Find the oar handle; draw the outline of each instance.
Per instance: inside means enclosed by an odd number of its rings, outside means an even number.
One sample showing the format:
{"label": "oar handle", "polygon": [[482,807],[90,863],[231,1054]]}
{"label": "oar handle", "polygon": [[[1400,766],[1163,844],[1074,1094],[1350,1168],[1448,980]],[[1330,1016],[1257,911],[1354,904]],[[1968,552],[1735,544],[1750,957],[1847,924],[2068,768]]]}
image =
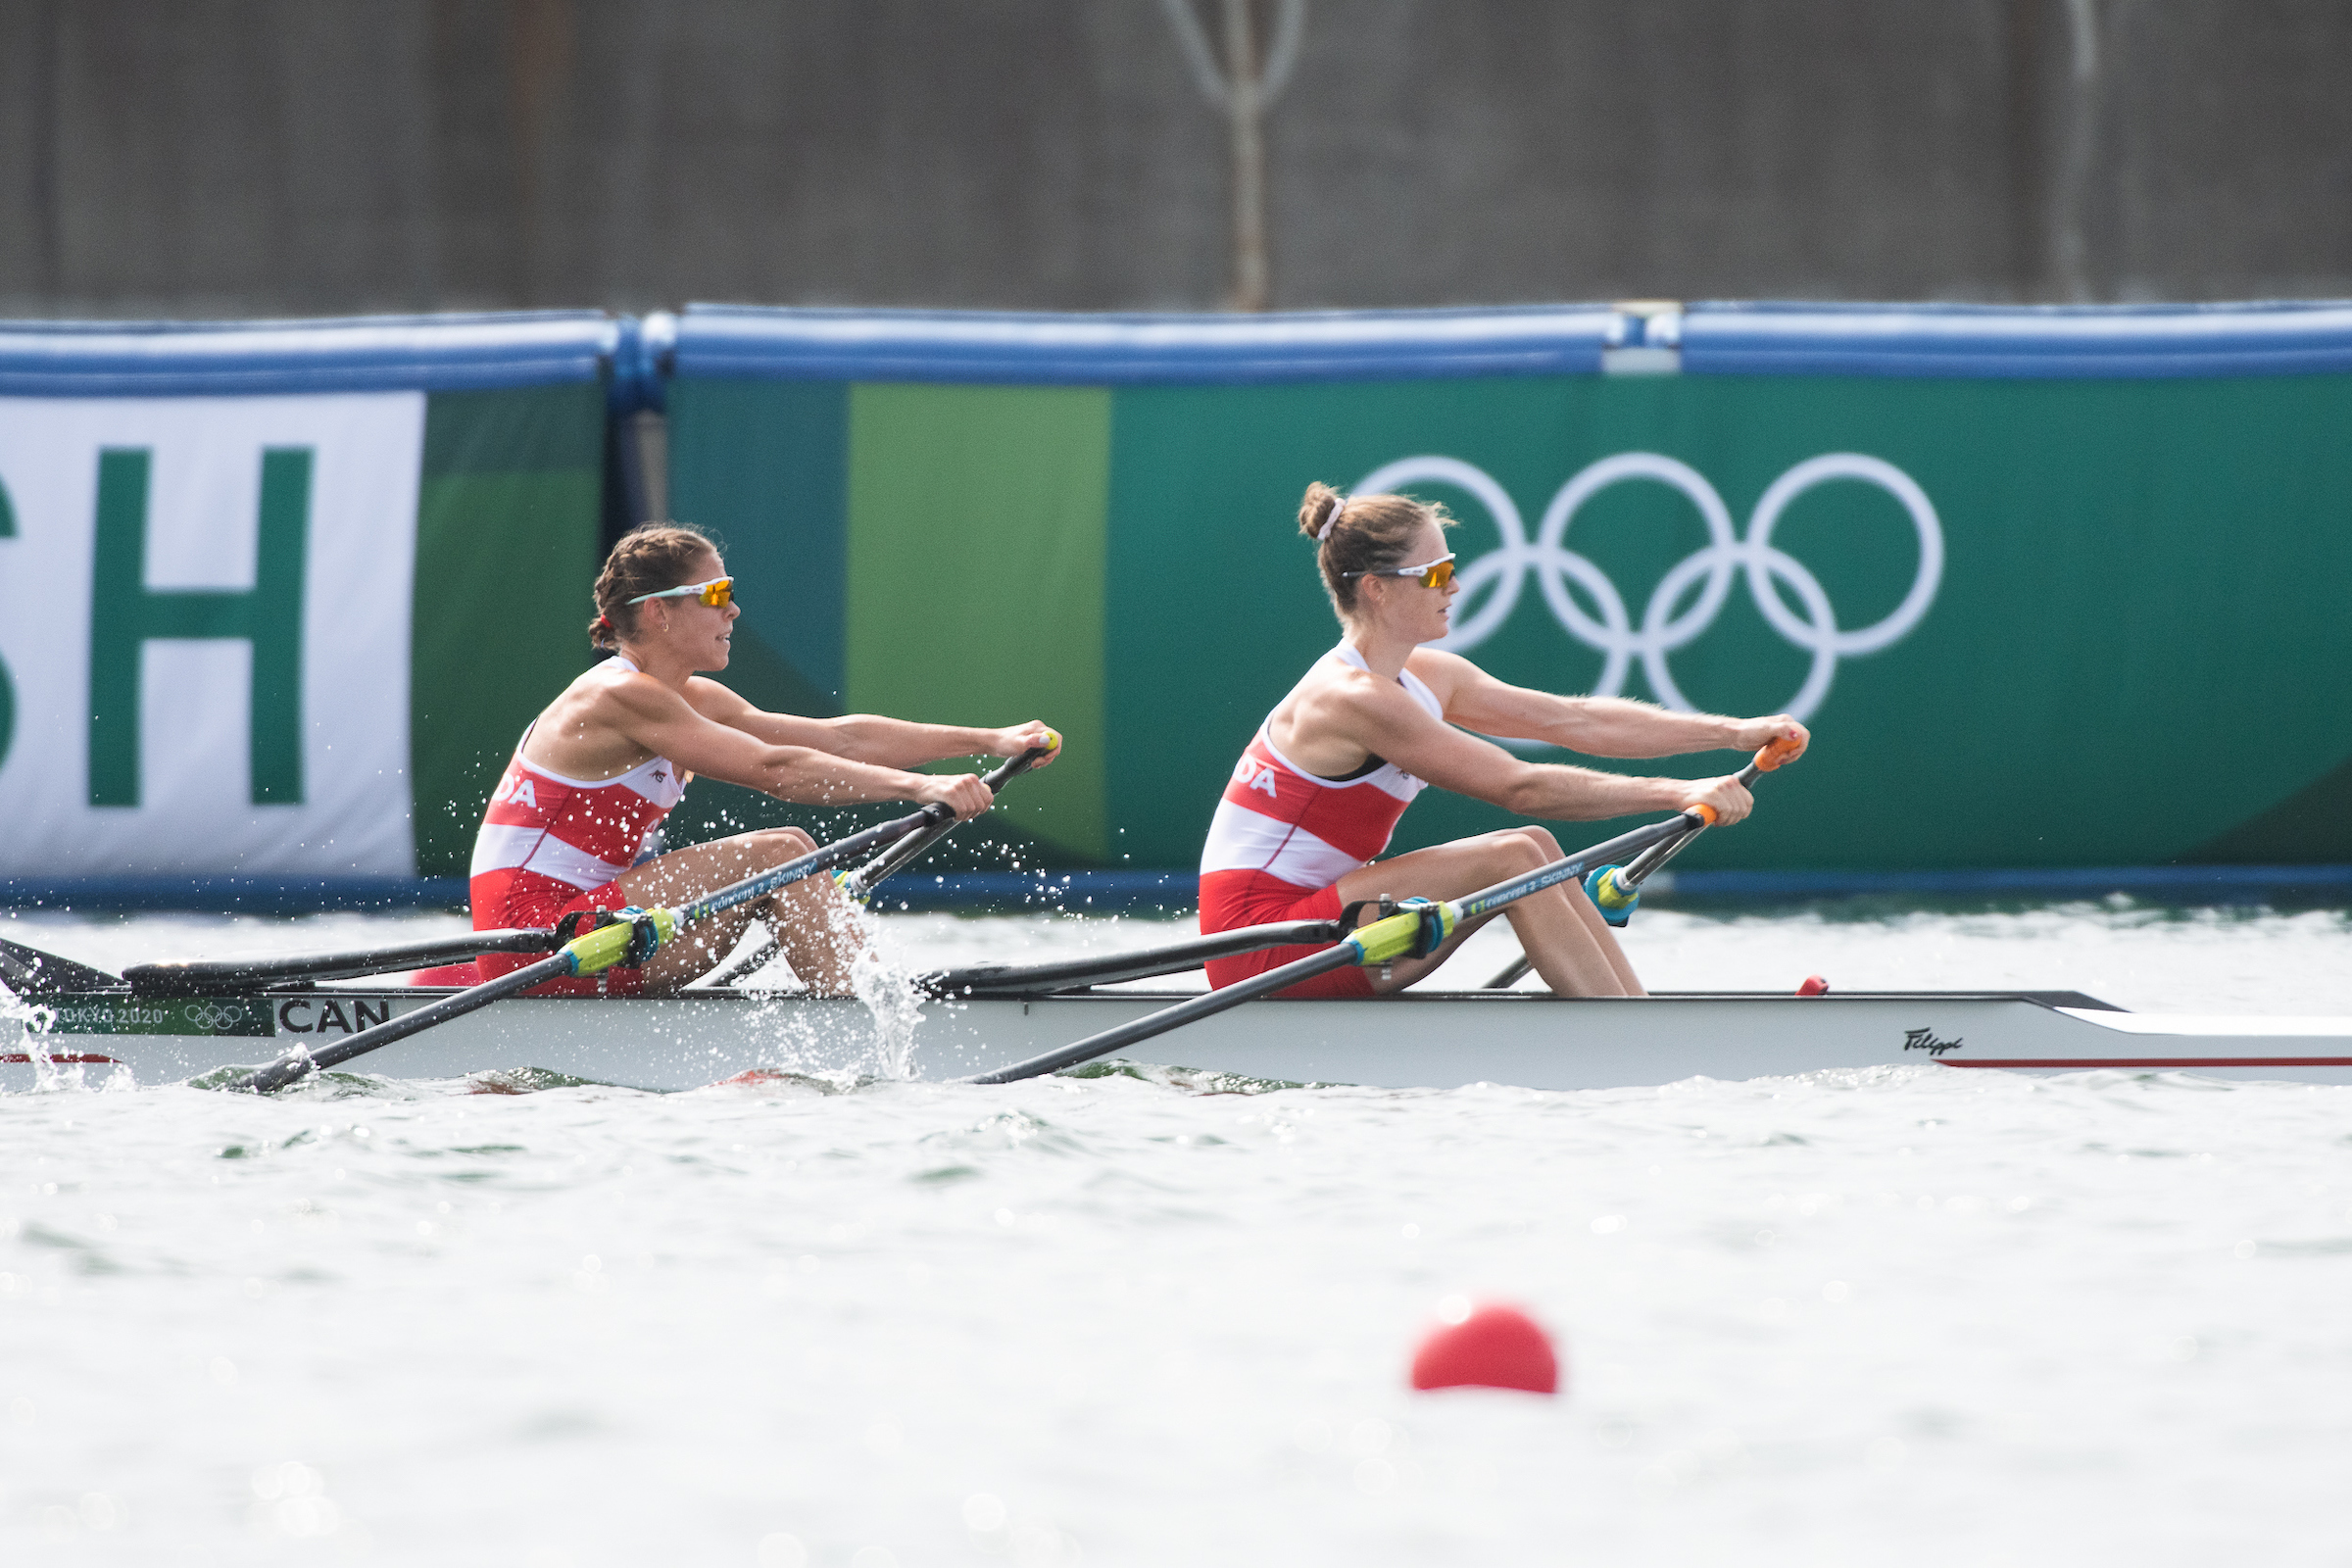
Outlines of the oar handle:
{"label": "oar handle", "polygon": [[[853,897],[863,898],[880,882],[928,851],[956,824],[952,813],[891,845],[845,879],[845,887]],[[993,795],[1052,752],[1054,748],[1035,748],[1009,760],[982,779]]]}
{"label": "oar handle", "polygon": [[[1618,894],[1629,895],[1718,820],[1715,810],[1701,802],[1683,814],[1690,825],[1679,836],[1659,842],[1628,865],[1610,872],[1607,879]],[[1774,770],[1802,754],[1802,745],[1792,736],[1780,736],[1758,751],[1750,761],[1734,777],[1744,786],[1752,786],[1762,772]]]}
{"label": "oar handle", "polygon": [[[1800,755],[1804,747],[1795,737],[1785,735],[1776,738],[1757,751],[1751,760],[1734,777],[1743,786],[1751,786],[1762,772],[1774,770]],[[1715,825],[1720,816],[1713,807],[1699,803],[1688,808],[1685,814],[1697,817],[1701,827]]]}

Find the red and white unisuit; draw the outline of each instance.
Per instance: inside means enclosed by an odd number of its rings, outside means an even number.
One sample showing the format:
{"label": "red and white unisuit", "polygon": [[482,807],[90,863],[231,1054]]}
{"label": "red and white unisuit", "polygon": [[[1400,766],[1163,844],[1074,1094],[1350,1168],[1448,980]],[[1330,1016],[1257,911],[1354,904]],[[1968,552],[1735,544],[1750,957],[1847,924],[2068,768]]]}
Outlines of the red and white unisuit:
{"label": "red and white unisuit", "polygon": [[[595,782],[568,778],[524,760],[533,723],[525,732],[490,800],[473,851],[469,890],[474,928],[544,927],[570,911],[626,906],[628,900],[615,881],[634,864],[684,791],[679,769],[659,756],[616,777]],[[633,992],[641,986],[640,970],[615,968],[597,976],[559,980],[535,989],[534,994]],[[538,955],[492,955],[476,960],[479,976],[485,980],[535,960]],[[628,660],[613,656],[595,672],[612,678],[638,672]]]}
{"label": "red and white unisuit", "polygon": [[[1204,935],[1269,921],[1337,918],[1342,908],[1335,883],[1382,854],[1405,808],[1425,786],[1424,782],[1377,757],[1344,779],[1310,775],[1285,759],[1269,740],[1268,715],[1239,760],[1212,818],[1200,866],[1200,929]],[[1222,987],[1321,950],[1300,945],[1210,961],[1206,968],[1211,987]],[[1286,997],[1371,995],[1370,981],[1362,969],[1344,968],[1283,991]],[[1399,673],[1399,683],[1433,717],[1443,718],[1442,703],[1410,670]],[[1368,667],[1359,653],[1344,641],[1330,656],[1360,670]]]}

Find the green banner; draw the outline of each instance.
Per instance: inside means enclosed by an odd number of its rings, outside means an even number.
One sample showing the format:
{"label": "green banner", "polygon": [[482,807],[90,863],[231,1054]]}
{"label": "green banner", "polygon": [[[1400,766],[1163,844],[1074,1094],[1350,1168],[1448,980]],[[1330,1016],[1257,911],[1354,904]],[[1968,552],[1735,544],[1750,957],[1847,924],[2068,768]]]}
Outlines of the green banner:
{"label": "green banner", "polygon": [[[732,681],[776,706],[997,723],[1041,716],[1069,734],[1069,760],[1039,780],[1019,820],[1061,864],[1190,866],[1233,761],[1265,712],[1338,634],[1294,514],[1307,482],[1393,484],[1450,507],[1465,579],[1451,643],[1501,678],[1559,692],[1605,691],[1711,711],[1799,711],[1818,736],[1813,755],[1762,787],[1757,816],[1691,849],[1691,867],[1898,868],[2352,860],[2352,622],[2339,604],[2352,572],[2352,376],[2107,380],[1663,376],[1537,377],[1100,390],[683,379],[671,387],[673,511],[725,536],[746,610]],[[1500,809],[1433,791],[1404,819],[1398,850],[1508,823]],[[1720,754],[1640,768],[1684,775],[1730,770]]]}
{"label": "green banner", "polygon": [[243,876],[320,882],[464,876],[483,804],[524,725],[590,659],[585,633],[599,546],[606,393],[590,380],[513,390],[10,399],[0,431],[0,876],[53,885],[90,879]]}

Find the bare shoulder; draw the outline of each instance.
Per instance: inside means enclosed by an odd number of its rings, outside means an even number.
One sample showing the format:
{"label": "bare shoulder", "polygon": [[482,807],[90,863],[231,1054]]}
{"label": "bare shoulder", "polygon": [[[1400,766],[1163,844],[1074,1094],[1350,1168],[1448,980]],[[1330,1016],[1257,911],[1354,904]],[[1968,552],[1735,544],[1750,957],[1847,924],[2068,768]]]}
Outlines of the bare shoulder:
{"label": "bare shoulder", "polygon": [[723,723],[757,710],[749,701],[723,684],[698,674],[688,679],[685,695],[685,702],[704,717]]}
{"label": "bare shoulder", "polygon": [[1443,700],[1461,687],[1490,678],[1478,666],[1459,655],[1427,647],[1414,649],[1404,666]]}
{"label": "bare shoulder", "polygon": [[1423,715],[1423,710],[1398,683],[1334,660],[1317,665],[1294,692],[1293,702],[1299,721],[1315,728],[1332,727],[1346,734],[1394,723],[1400,717]]}
{"label": "bare shoulder", "polygon": [[635,671],[607,673],[594,669],[575,681],[564,697],[578,700],[593,713],[640,717],[674,716],[685,704],[684,699],[653,676]]}

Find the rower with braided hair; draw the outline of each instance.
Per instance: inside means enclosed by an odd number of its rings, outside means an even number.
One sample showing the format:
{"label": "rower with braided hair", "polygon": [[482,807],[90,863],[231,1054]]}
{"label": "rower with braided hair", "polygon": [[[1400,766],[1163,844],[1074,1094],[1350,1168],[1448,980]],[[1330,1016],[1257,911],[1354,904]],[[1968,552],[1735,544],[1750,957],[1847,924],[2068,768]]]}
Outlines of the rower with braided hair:
{"label": "rower with braided hair", "polygon": [[[647,523],[620,538],[597,578],[590,641],[611,656],[571,682],[524,732],[491,799],[474,846],[470,891],[475,929],[548,926],[571,911],[677,906],[813,850],[812,839],[797,827],[748,833],[638,859],[692,776],[704,775],[809,806],[897,801],[946,805],[962,820],[988,810],[994,797],[979,775],[911,773],[924,762],[975,756],[1011,757],[1048,747],[1042,767],[1058,756],[1059,737],[1040,721],[1001,728],[923,724],[862,713],[825,719],[764,711],[701,672],[725,669],[739,608],[715,541],[692,526]],[[828,878],[809,877],[757,903],[699,923],[643,966],[548,984],[540,991],[667,991],[698,977],[723,958],[756,918],[767,921],[795,974],[818,994],[847,995],[859,939],[844,896]],[[486,956],[477,962],[483,980],[530,961],[528,956]]]}

